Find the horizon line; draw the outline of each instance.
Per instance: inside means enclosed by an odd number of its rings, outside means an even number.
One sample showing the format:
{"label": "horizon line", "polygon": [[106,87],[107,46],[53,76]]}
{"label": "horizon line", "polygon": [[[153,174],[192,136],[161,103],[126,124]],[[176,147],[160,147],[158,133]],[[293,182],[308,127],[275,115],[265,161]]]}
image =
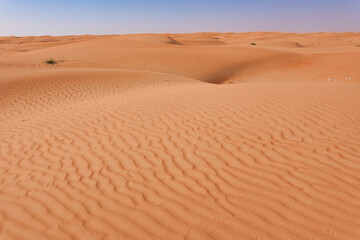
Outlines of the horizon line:
{"label": "horizon line", "polygon": [[228,32],[206,31],[195,31],[193,32],[148,32],[130,33],[118,34],[120,33],[102,34],[75,34],[53,35],[46,35],[48,34],[42,35],[0,35],[0,37],[14,37],[18,38],[23,37],[51,37],[72,36],[123,36],[130,35],[151,34],[162,35],[167,34],[171,35],[172,34],[197,34],[201,33],[214,34],[218,33],[223,34],[228,34],[233,33],[231,34],[252,33],[282,33],[287,34],[285,33],[294,34],[315,34],[324,33],[341,34],[348,33],[359,34],[360,32],[352,31],[346,31],[342,32],[338,31],[330,31],[308,32],[298,32],[276,31],[254,31],[234,32],[232,31]]}

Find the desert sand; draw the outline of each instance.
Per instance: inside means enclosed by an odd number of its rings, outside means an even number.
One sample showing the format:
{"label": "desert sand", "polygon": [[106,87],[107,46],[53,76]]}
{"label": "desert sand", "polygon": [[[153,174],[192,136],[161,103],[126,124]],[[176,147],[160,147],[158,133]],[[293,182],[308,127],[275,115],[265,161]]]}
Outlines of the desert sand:
{"label": "desert sand", "polygon": [[[360,45],[360,33],[326,33],[296,34],[272,32],[248,33],[141,34],[137,35],[38,37],[0,37],[0,240],[57,240],[182,239],[191,240],[216,239],[360,239]],[[52,65],[44,62],[51,57],[58,63]]]}

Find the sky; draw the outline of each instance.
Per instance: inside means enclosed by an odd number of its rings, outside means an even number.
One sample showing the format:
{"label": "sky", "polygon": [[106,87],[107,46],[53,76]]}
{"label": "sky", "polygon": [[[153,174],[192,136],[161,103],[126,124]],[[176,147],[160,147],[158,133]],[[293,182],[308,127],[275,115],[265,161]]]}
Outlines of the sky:
{"label": "sky", "polygon": [[59,1],[49,0],[0,0],[0,36],[56,35],[103,34],[156,33],[218,32],[280,31],[285,32],[360,32],[360,0],[150,0],[63,0]]}

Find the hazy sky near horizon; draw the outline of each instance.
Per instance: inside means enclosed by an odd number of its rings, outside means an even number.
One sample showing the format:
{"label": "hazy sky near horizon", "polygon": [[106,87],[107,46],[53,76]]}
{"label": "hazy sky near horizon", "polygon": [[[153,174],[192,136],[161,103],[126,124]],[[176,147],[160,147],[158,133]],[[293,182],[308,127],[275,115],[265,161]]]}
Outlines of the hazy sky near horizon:
{"label": "hazy sky near horizon", "polygon": [[360,32],[360,0],[213,0],[108,0],[64,0],[60,1],[46,0],[0,0],[0,36],[52,35],[91,34],[159,33],[167,32],[171,33],[196,32],[238,32],[261,31],[306,32]]}

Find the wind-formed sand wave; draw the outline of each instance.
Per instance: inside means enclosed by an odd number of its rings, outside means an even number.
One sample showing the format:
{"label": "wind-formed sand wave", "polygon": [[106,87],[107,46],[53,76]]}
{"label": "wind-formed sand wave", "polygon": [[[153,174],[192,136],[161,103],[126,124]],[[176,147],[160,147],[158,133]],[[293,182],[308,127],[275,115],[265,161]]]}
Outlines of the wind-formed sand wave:
{"label": "wind-formed sand wave", "polygon": [[[359,50],[330,41],[323,43],[337,53],[326,55],[327,48],[311,47],[311,40],[317,41],[318,35],[309,34],[306,39],[297,35],[261,34],[208,34],[172,35],[171,45],[167,36],[147,35],[84,37],[75,36],[53,39],[32,38],[22,46],[1,42],[7,50],[0,53],[0,239],[140,239],[358,239],[360,211],[360,91],[358,66]],[[279,50],[279,41],[283,40],[289,42],[289,38],[305,47],[295,49],[287,44]],[[42,62],[49,56],[60,61],[52,66]],[[240,42],[265,37],[255,46]],[[360,37],[343,34],[340,39]],[[211,41],[220,41],[227,44],[210,44]],[[268,45],[261,47],[261,41],[269,41]],[[334,64],[347,67],[333,69]],[[328,82],[326,76],[334,78],[334,82]],[[276,47],[269,47],[276,39]]]}

